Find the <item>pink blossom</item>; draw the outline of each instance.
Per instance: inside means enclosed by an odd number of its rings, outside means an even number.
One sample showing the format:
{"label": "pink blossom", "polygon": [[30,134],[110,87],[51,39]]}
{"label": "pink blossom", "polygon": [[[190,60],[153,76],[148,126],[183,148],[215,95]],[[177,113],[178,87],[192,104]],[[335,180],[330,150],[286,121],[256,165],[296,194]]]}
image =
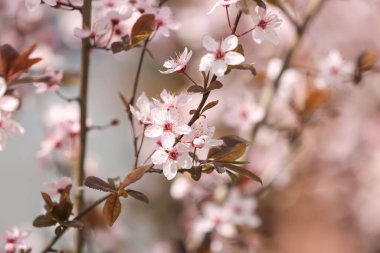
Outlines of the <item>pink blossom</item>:
{"label": "pink blossom", "polygon": [[139,97],[137,100],[136,104],[136,108],[130,104],[130,108],[131,112],[141,125],[148,125],[152,124],[153,120],[151,115],[151,111],[153,107],[153,103],[147,98],[145,93],[143,92]]}
{"label": "pink blossom", "polygon": [[145,136],[152,138],[160,137],[161,145],[166,149],[170,149],[174,145],[175,141],[176,135],[180,135],[187,134],[191,132],[191,128],[187,124],[183,124],[179,123],[179,116],[177,110],[172,110],[168,111],[163,109],[158,109],[156,108],[152,110],[153,124],[147,127],[145,131]]}
{"label": "pink blossom", "polygon": [[4,79],[1,76],[0,79],[0,110],[7,112],[12,112],[16,110],[19,106],[20,104],[20,100],[17,98],[11,95],[6,95],[7,90],[7,86]]}
{"label": "pink blossom", "polygon": [[61,82],[63,78],[63,70],[55,70],[51,67],[47,67],[45,71],[45,75],[50,78],[49,82],[34,83],[34,85],[36,88],[36,93],[39,94],[44,93],[47,91],[54,91],[59,89],[59,85]]}
{"label": "pink blossom", "polygon": [[87,29],[75,28],[74,31],[74,35],[78,38],[82,39],[85,38],[89,38],[93,41],[94,45],[101,46],[106,46],[108,39],[106,35],[110,33],[111,32],[111,28],[112,26],[110,21],[105,18],[104,18],[97,20],[93,25],[93,26],[91,30]]}
{"label": "pink blossom", "polygon": [[238,45],[238,39],[235,35],[231,35],[226,38],[220,43],[216,41],[211,37],[207,35],[203,39],[203,45],[207,50],[213,52],[207,54],[202,57],[199,68],[200,71],[207,71],[211,70],[211,72],[217,76],[223,76],[227,69],[227,65],[237,65],[241,63],[245,60],[244,56],[239,53],[233,51]]}
{"label": "pink blossom", "polygon": [[206,147],[210,147],[219,146],[223,144],[223,140],[212,139],[213,136],[215,131],[215,127],[210,127],[205,124],[206,123],[200,122],[196,122],[192,127],[192,132],[185,136],[184,138],[184,142],[187,142],[191,144],[193,148],[201,149]]}
{"label": "pink blossom", "polygon": [[165,89],[161,92],[160,97],[162,99],[162,103],[158,100],[153,98],[153,101],[156,106],[165,110],[168,110],[177,109],[184,106],[190,102],[192,98],[189,94],[185,93],[182,93],[177,96],[174,95],[170,93]]}
{"label": "pink blossom", "polygon": [[160,73],[164,74],[168,74],[176,72],[176,73],[180,73],[186,70],[186,66],[190,59],[192,55],[192,51],[190,49],[189,53],[186,47],[181,55],[176,57],[176,59],[172,59],[165,61],[163,65],[168,70],[162,71],[160,69]]}
{"label": "pink blossom", "polygon": [[319,75],[316,83],[317,87],[322,89],[327,87],[328,85],[335,84],[340,84],[344,82],[348,76],[352,75],[354,70],[354,66],[352,62],[344,61],[339,51],[335,50],[331,50],[328,54],[327,57],[321,60],[317,63],[317,67]]}
{"label": "pink blossom", "polygon": [[158,37],[161,35],[165,37],[169,37],[170,35],[170,30],[178,30],[180,26],[179,22],[174,20],[172,16],[173,16],[170,8],[168,7],[161,7],[155,11],[157,30],[157,32],[156,36]]}
{"label": "pink blossom", "polygon": [[255,28],[252,32],[252,36],[255,42],[259,43],[260,44],[265,41],[268,41],[276,45],[279,43],[279,38],[275,30],[277,28],[281,25],[282,21],[283,20],[279,19],[277,15],[273,13],[267,13],[267,10],[261,7],[257,6],[255,10],[252,15],[255,26]]}
{"label": "pink blossom", "polygon": [[51,196],[55,196],[61,194],[62,192],[67,186],[72,185],[73,185],[72,179],[68,177],[65,176],[56,181],[52,181],[45,183],[45,186],[47,190],[47,193]]}
{"label": "pink blossom", "polygon": [[4,243],[4,247],[3,245],[4,251],[6,253],[15,253],[19,250],[26,250],[30,248],[25,244],[25,240],[29,237],[30,233],[29,231],[20,230],[18,227],[13,227],[9,229],[1,236],[1,238]]}
{"label": "pink blossom", "polygon": [[11,118],[11,113],[3,111],[0,110],[0,151],[3,150],[6,144],[8,137],[19,136],[24,134],[24,128],[18,123]]}
{"label": "pink blossom", "polygon": [[236,128],[242,132],[246,132],[250,130],[255,124],[262,120],[264,116],[264,112],[262,108],[257,105],[254,96],[247,91],[242,95],[236,96],[231,98],[228,105],[226,112],[223,118],[224,122],[229,126]]}
{"label": "pink blossom", "polygon": [[178,146],[165,149],[161,147],[155,151],[155,152],[152,156],[152,163],[156,165],[162,165],[163,169],[163,173],[165,177],[169,180],[173,179],[176,175],[178,170],[178,165],[180,168],[189,169],[192,165],[192,161],[187,148],[181,144],[176,145]]}
{"label": "pink blossom", "polygon": [[212,8],[207,14],[210,14],[215,11],[215,9],[219,7],[220,6],[225,7],[229,7],[229,5],[233,4],[238,2],[240,0],[216,0],[218,1],[214,4]]}

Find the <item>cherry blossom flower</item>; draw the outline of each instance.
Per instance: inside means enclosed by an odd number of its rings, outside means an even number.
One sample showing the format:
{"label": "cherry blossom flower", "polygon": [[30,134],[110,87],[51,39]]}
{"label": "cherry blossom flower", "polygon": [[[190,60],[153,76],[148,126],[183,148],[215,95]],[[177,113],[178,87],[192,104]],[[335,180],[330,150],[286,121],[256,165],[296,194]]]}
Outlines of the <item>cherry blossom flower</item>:
{"label": "cherry blossom flower", "polygon": [[217,1],[209,12],[207,13],[208,15],[215,11],[215,9],[219,7],[220,6],[225,7],[229,7],[229,5],[233,4],[238,2],[240,0],[217,0]]}
{"label": "cherry blossom flower", "polygon": [[339,51],[335,50],[331,50],[325,59],[323,59],[317,63],[317,68],[319,73],[319,77],[316,83],[317,88],[321,88],[322,89],[326,87],[331,84],[340,84],[344,82],[348,76],[352,75],[354,69],[354,65],[352,62],[344,61]]}
{"label": "cherry blossom flower", "polygon": [[170,35],[170,30],[178,30],[180,26],[180,22],[173,20],[171,9],[168,7],[162,7],[158,9],[157,9],[155,13],[154,13],[156,17],[157,32],[156,36],[158,37],[161,35],[165,37],[169,37]]}
{"label": "cherry blossom flower", "polygon": [[213,136],[215,131],[215,127],[210,127],[205,124],[202,122],[196,122],[192,127],[192,132],[184,137],[184,141],[190,143],[194,148],[201,149],[206,147],[210,147],[219,146],[223,144],[223,140],[212,139]]}
{"label": "cherry blossom flower", "polygon": [[281,25],[282,21],[283,20],[279,19],[277,15],[271,12],[267,13],[267,10],[261,7],[257,6],[255,10],[252,15],[255,26],[255,28],[252,32],[252,36],[255,42],[256,42],[260,44],[265,41],[268,41],[276,45],[279,43],[279,38],[275,30],[277,28]]}
{"label": "cherry blossom flower", "polygon": [[244,133],[248,131],[258,122],[263,119],[264,115],[263,109],[257,105],[255,99],[251,93],[246,92],[244,95],[231,98],[228,104],[227,110],[223,118],[225,123],[229,126],[239,129],[240,131]]}
{"label": "cherry blossom flower", "polygon": [[136,102],[136,108],[130,104],[130,108],[131,112],[141,125],[148,125],[152,124],[153,120],[151,115],[151,111],[153,107],[153,103],[148,99],[145,93],[144,91],[139,97]]}
{"label": "cherry blossom flower", "polygon": [[73,185],[72,179],[69,177],[61,177],[60,179],[56,181],[52,181],[45,183],[45,187],[47,188],[47,193],[51,196],[55,196],[61,194],[66,187],[70,185]]}
{"label": "cherry blossom flower", "polygon": [[223,76],[227,69],[227,65],[237,65],[241,63],[245,60],[244,56],[239,53],[233,51],[238,45],[238,39],[235,35],[231,35],[226,38],[220,43],[216,41],[211,37],[207,35],[203,39],[203,45],[207,50],[213,52],[207,54],[202,57],[199,68],[200,71],[206,71],[211,70],[211,72],[217,76]]}
{"label": "cherry blossom flower", "polygon": [[94,45],[101,46],[106,46],[107,42],[108,39],[106,35],[110,33],[112,27],[111,23],[108,19],[104,18],[97,20],[93,25],[93,26],[91,30],[87,29],[75,28],[74,30],[74,34],[76,37],[81,39],[85,38],[89,38],[93,41]]}
{"label": "cherry blossom flower", "polygon": [[61,70],[55,70],[51,67],[47,67],[45,71],[45,75],[50,78],[49,82],[44,82],[34,83],[35,88],[36,86],[36,91],[34,91],[38,94],[44,93],[48,91],[54,91],[59,89],[59,85],[63,78],[63,71]]}
{"label": "cherry blossom flower", "polygon": [[178,165],[180,168],[189,169],[192,165],[192,161],[190,156],[186,147],[180,143],[175,147],[168,148],[166,149],[162,147],[156,150],[151,159],[153,164],[158,165],[162,165],[163,169],[163,173],[165,177],[169,180],[173,179],[176,175],[178,170]]}
{"label": "cherry blossom flower", "polygon": [[1,76],[0,79],[0,110],[3,111],[8,112],[12,112],[16,110],[19,107],[20,101],[19,99],[11,95],[6,95],[7,87],[7,86],[4,79]]}
{"label": "cherry blossom flower", "polygon": [[3,111],[0,111],[0,151],[3,150],[6,144],[7,140],[8,137],[19,136],[24,134],[24,128],[18,123],[11,118],[11,113]]}
{"label": "cherry blossom flower", "polygon": [[153,124],[147,127],[145,131],[145,136],[151,138],[160,137],[161,145],[166,149],[170,149],[174,145],[175,141],[176,135],[180,135],[187,134],[191,132],[191,127],[186,124],[179,124],[179,116],[177,110],[171,110],[169,111],[156,108],[152,110]]}
{"label": "cherry blossom flower", "polygon": [[176,73],[180,73],[186,70],[186,66],[190,59],[192,55],[192,51],[190,49],[189,53],[186,47],[181,55],[176,57],[176,59],[172,59],[165,61],[163,65],[168,70],[162,71],[160,69],[160,73],[164,74],[168,74],[176,72]]}
{"label": "cherry blossom flower", "polygon": [[29,231],[20,230],[18,227],[13,227],[9,229],[1,236],[1,242],[2,240],[4,244],[3,248],[5,253],[15,253],[19,251],[19,250],[23,250],[25,251],[31,248],[25,244],[25,240],[29,237],[30,233]]}
{"label": "cherry blossom flower", "polygon": [[180,95],[176,96],[172,94],[171,94],[165,89],[161,92],[160,96],[162,100],[162,103],[158,100],[153,98],[153,101],[156,106],[165,110],[170,110],[177,109],[184,106],[185,105],[190,102],[192,98],[189,94],[185,93],[181,93]]}

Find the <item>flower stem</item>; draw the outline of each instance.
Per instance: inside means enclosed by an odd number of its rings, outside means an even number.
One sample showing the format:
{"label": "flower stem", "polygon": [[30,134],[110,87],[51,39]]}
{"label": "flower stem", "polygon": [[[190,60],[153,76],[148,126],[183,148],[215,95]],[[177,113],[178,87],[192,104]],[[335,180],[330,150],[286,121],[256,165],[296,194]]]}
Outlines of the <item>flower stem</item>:
{"label": "flower stem", "polygon": [[[84,38],[86,39],[82,39],[81,62],[80,96],[80,138],[79,157],[78,166],[76,172],[76,182],[78,186],[82,186],[84,181],[85,173],[84,168],[86,151],[87,135],[87,127],[86,123],[87,119],[88,86],[89,80],[90,56],[91,46],[89,38]],[[92,26],[91,25],[92,0],[84,0],[82,11],[82,28],[85,29]],[[84,230],[77,230],[75,243],[74,253],[81,253],[83,249],[84,243]],[[83,211],[84,205],[85,203],[83,191],[78,191],[75,200],[75,204],[77,208],[77,212],[80,213]]]}

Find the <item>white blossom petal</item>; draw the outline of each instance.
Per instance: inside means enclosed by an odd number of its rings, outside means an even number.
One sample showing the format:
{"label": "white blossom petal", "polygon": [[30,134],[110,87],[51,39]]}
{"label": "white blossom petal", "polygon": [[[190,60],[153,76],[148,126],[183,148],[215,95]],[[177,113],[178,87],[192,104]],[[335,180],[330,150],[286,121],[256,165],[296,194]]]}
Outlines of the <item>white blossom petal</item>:
{"label": "white blossom petal", "polygon": [[221,46],[222,51],[225,52],[230,51],[236,48],[238,44],[238,40],[237,36],[233,35],[230,35],[222,41]]}
{"label": "white blossom petal", "polygon": [[169,155],[162,149],[157,149],[159,150],[156,150],[154,154],[153,154],[151,159],[153,164],[158,165],[165,163],[168,159]]}
{"label": "white blossom petal", "polygon": [[172,180],[176,175],[178,170],[176,164],[171,160],[169,159],[164,163],[163,168],[163,173],[164,175],[168,180]]}
{"label": "white blossom petal", "polygon": [[155,138],[161,136],[163,132],[163,130],[162,126],[156,125],[151,125],[147,127],[144,133],[146,137],[153,138]]}
{"label": "white blossom petal", "polygon": [[228,51],[224,57],[224,60],[226,64],[231,65],[236,65],[241,64],[245,60],[244,56],[239,53],[231,51],[229,53]]}
{"label": "white blossom petal", "polygon": [[212,66],[211,70],[215,75],[219,77],[224,75],[224,74],[227,69],[227,64],[222,60],[216,60]]}
{"label": "white blossom petal", "polygon": [[211,36],[207,35],[205,36],[204,36],[202,41],[203,47],[207,50],[212,52],[216,52],[219,48],[220,44],[214,39]]}
{"label": "white blossom petal", "polygon": [[171,132],[163,132],[161,138],[161,143],[164,149],[168,150],[168,149],[172,148],[175,142],[175,135]]}

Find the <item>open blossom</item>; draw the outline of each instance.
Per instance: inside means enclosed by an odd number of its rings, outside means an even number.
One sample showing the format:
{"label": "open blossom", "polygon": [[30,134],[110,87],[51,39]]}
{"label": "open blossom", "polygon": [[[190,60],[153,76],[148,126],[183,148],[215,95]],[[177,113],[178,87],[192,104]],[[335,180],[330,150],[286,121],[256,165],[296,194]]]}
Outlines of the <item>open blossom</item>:
{"label": "open blossom", "polygon": [[245,60],[244,56],[239,53],[233,51],[238,45],[238,39],[235,35],[231,35],[226,38],[220,43],[215,40],[211,37],[207,35],[203,39],[203,45],[207,50],[213,52],[207,54],[202,57],[199,68],[200,71],[207,71],[211,70],[211,72],[217,76],[223,76],[227,69],[227,65],[237,65],[241,63]]}
{"label": "open blossom", "polygon": [[3,245],[3,252],[6,253],[15,253],[21,250],[27,251],[27,250],[31,248],[29,247],[25,244],[25,240],[29,237],[30,233],[31,232],[21,230],[17,227],[13,227],[9,229],[1,236],[1,240]]}
{"label": "open blossom", "polygon": [[98,19],[93,25],[91,30],[89,29],[74,28],[74,36],[81,39],[86,38],[90,38],[94,45],[101,46],[106,46],[106,45],[108,41],[108,36],[105,36],[110,33],[111,29],[112,26],[110,21],[105,18],[101,18],[103,19]]}
{"label": "open blossom", "polygon": [[192,55],[192,51],[190,49],[189,53],[186,47],[181,55],[176,57],[176,59],[172,59],[165,61],[163,65],[168,70],[162,71],[160,69],[160,73],[164,74],[168,74],[176,72],[176,73],[180,73],[186,70],[186,66],[190,59]]}
{"label": "open blossom", "polygon": [[182,168],[187,169],[191,168],[192,164],[191,158],[186,147],[180,143],[176,147],[166,148],[161,147],[155,151],[155,152],[152,156],[152,163],[156,165],[162,165],[163,171],[164,176],[169,180],[173,179],[177,175],[178,167]]}
{"label": "open blossom", "polygon": [[60,194],[64,191],[67,186],[72,185],[73,185],[72,179],[68,177],[61,177],[60,179],[56,181],[52,181],[45,183],[45,187],[47,188],[47,191],[50,196],[55,196]]}
{"label": "open blossom", "polygon": [[186,124],[179,123],[179,116],[177,110],[171,110],[169,111],[156,108],[152,110],[153,124],[147,127],[145,131],[145,136],[151,138],[160,137],[161,144],[164,149],[169,149],[174,146],[176,135],[180,135],[187,134],[191,132],[191,127]]}
{"label": "open blossom", "polygon": [[190,95],[186,93],[182,93],[177,96],[168,92],[165,88],[161,93],[160,98],[162,99],[162,103],[158,100],[153,98],[153,101],[156,106],[165,110],[170,110],[177,109],[185,105],[190,102],[192,98],[191,97]]}
{"label": "open blossom", "polygon": [[8,137],[19,136],[24,134],[24,128],[18,123],[11,118],[11,113],[2,111],[0,109],[0,151],[3,150],[6,144]]}
{"label": "open blossom", "polygon": [[20,101],[19,99],[11,95],[6,95],[7,87],[7,86],[4,79],[1,76],[0,79],[0,110],[3,111],[8,112],[12,112],[16,110],[19,107]]}
{"label": "open blossom", "polygon": [[174,20],[172,16],[173,16],[170,8],[168,7],[162,7],[158,9],[157,9],[155,13],[156,19],[155,19],[157,27],[157,32],[156,36],[160,36],[161,35],[165,37],[169,37],[170,35],[170,30],[178,30],[180,26],[179,22]]}
{"label": "open blossom", "polygon": [[240,0],[217,0],[217,1],[212,8],[207,14],[210,14],[215,11],[215,9],[219,7],[219,6],[228,7],[229,7],[229,5],[233,4],[238,2]]}
{"label": "open blossom", "polygon": [[259,43],[260,44],[265,41],[268,41],[276,45],[279,43],[279,38],[275,30],[277,28],[281,25],[282,21],[283,20],[279,19],[277,15],[273,13],[267,12],[267,10],[261,7],[257,6],[255,10],[252,15],[255,26],[255,28],[252,32],[252,36],[255,42]]}
{"label": "open blossom", "polygon": [[242,96],[237,96],[231,99],[228,104],[228,107],[223,119],[226,124],[230,126],[238,129],[242,132],[246,132],[250,130],[256,123],[263,119],[264,115],[263,109],[257,105],[253,95],[247,92]]}
{"label": "open blossom", "polygon": [[325,59],[320,60],[317,64],[318,74],[319,72],[319,77],[316,83],[318,88],[324,88],[330,84],[339,84],[344,82],[348,76],[352,75],[354,70],[354,66],[352,62],[344,61],[339,51],[335,50],[331,50]]}
{"label": "open blossom", "polygon": [[215,127],[210,127],[205,124],[201,122],[196,122],[192,127],[192,132],[184,137],[184,142],[187,142],[191,144],[193,148],[201,149],[205,147],[210,147],[219,146],[223,144],[223,140],[212,139],[213,136],[215,131]]}
{"label": "open blossom", "polygon": [[151,115],[151,111],[153,108],[153,104],[147,97],[144,91],[139,97],[137,100],[136,104],[136,108],[130,104],[130,108],[131,112],[141,125],[148,125],[152,124],[153,120]]}

